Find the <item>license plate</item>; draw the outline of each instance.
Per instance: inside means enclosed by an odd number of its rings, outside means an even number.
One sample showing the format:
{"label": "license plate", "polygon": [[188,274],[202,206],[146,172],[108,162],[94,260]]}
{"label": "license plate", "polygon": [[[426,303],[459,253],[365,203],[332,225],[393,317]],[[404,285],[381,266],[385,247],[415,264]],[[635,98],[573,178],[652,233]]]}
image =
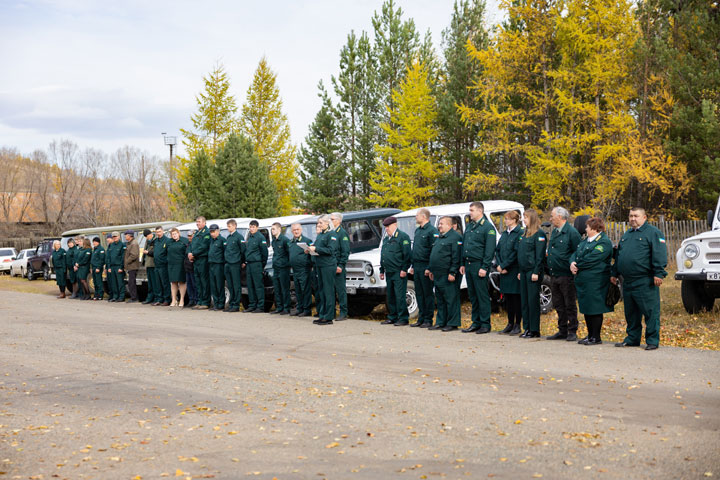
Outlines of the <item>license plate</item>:
{"label": "license plate", "polygon": [[346,287],[346,293],[349,294],[354,295],[357,293],[357,289],[354,287]]}
{"label": "license plate", "polygon": [[708,272],[706,278],[707,281],[720,281],[720,272]]}

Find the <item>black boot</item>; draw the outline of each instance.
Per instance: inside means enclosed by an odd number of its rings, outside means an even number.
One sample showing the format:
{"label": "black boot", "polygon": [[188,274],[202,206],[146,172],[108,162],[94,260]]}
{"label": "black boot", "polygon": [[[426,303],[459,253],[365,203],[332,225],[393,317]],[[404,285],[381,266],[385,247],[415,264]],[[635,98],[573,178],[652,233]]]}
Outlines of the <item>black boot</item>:
{"label": "black boot", "polygon": [[512,332],[514,325],[513,323],[508,323],[507,326],[501,331],[497,333],[501,334],[509,334]]}

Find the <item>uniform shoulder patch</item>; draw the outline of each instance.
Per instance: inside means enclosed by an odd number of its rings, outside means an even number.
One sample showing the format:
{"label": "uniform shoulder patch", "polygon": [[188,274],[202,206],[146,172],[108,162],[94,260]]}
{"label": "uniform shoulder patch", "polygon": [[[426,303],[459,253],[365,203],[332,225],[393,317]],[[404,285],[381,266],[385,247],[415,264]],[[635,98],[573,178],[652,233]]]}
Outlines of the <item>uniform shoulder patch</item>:
{"label": "uniform shoulder patch", "polygon": [[435,233],[434,235],[433,233],[433,237],[438,238],[440,236],[439,233]]}
{"label": "uniform shoulder patch", "polygon": [[666,243],[666,242],[665,238],[660,237],[659,240],[660,243]]}
{"label": "uniform shoulder patch", "polygon": [[604,252],[604,247],[601,245],[597,245],[595,248],[595,250],[597,250],[601,252]]}
{"label": "uniform shoulder patch", "polygon": [[462,245],[464,243],[461,241],[457,241],[458,246],[459,245]]}
{"label": "uniform shoulder patch", "polygon": [[344,242],[345,241],[349,241],[349,239],[346,235],[345,237],[343,237]]}
{"label": "uniform shoulder patch", "polygon": [[267,241],[266,240],[262,240],[262,244],[267,244]]}
{"label": "uniform shoulder patch", "polygon": [[410,242],[408,240],[404,240],[403,243],[403,245],[408,245]]}
{"label": "uniform shoulder patch", "polygon": [[496,231],[494,229],[490,229],[492,230],[489,230],[488,235],[496,235]]}

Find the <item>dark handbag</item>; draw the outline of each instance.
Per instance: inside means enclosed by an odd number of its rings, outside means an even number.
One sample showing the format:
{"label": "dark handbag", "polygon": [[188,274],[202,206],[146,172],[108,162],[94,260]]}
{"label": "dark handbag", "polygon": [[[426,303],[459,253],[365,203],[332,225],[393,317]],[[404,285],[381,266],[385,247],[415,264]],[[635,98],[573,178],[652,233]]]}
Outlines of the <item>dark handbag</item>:
{"label": "dark handbag", "polygon": [[606,296],[605,301],[606,306],[611,307],[615,306],[619,302],[621,298],[621,294],[619,286],[618,286],[610,282]]}

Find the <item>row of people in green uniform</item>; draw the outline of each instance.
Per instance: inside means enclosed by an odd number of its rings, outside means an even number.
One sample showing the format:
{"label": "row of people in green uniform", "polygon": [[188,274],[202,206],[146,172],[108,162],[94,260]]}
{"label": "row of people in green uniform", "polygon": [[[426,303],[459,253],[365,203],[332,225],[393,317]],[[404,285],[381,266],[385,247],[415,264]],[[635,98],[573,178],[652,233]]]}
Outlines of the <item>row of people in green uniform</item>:
{"label": "row of people in green uniform", "polygon": [[[525,229],[521,225],[519,211],[508,211],[504,217],[505,229],[498,240],[496,229],[484,214],[482,202],[472,202],[469,208],[470,220],[463,235],[453,228],[451,216],[440,218],[437,229],[430,222],[430,212],[426,209],[418,209],[413,243],[408,235],[398,229],[396,217],[388,217],[383,223],[387,234],[381,249],[381,277],[387,280],[388,319],[381,323],[402,326],[410,324],[406,299],[408,275],[412,275],[419,309],[418,320],[409,326],[449,332],[461,327],[460,281],[465,274],[472,309],[470,326],[461,331],[468,333],[484,334],[491,331],[491,300],[487,283],[492,269],[499,273],[498,285],[507,311],[508,324],[500,333],[532,338],[540,337],[540,289],[547,270],[558,276],[566,270],[572,286],[574,308],[576,285],[580,312],[585,315],[589,335],[577,342],[586,345],[602,344],[600,333],[604,314],[614,310],[606,301],[609,286],[621,275],[627,325],[627,338],[616,346],[636,346],[640,344],[643,316],[646,323],[647,350],[656,349],[659,343],[660,286],[666,274],[667,252],[662,232],[648,224],[644,209],[636,208],[630,211],[630,229],[622,237],[616,254],[611,241],[605,232],[602,218],[590,218],[587,223],[585,239],[567,222],[556,222],[549,243],[536,210],[528,209],[523,214]],[[548,339],[573,338],[561,331]]]}

